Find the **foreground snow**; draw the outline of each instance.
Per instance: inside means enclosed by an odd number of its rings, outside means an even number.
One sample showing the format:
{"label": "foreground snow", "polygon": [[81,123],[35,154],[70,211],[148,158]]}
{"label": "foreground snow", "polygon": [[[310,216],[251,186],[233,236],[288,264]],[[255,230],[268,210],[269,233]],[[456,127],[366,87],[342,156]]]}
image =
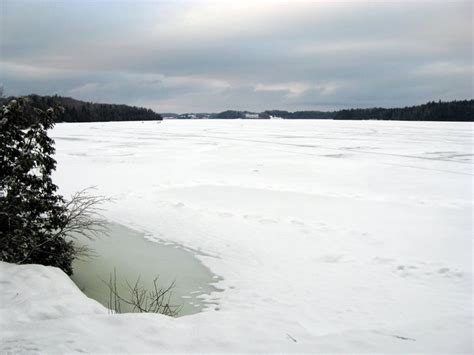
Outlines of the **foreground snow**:
{"label": "foreground snow", "polygon": [[103,307],[83,296],[61,272],[47,267],[1,265],[1,350],[77,351],[100,352],[216,351],[409,352],[472,352],[472,123],[271,121],[176,121],[133,123],[61,124],[53,132],[57,145],[58,170],[55,179],[65,196],[88,185],[96,185],[100,193],[117,198],[108,208],[107,217],[146,232],[149,239],[174,242],[196,251],[200,260],[222,279],[218,285],[224,291],[207,296],[219,305],[194,316],[172,319],[157,315],[110,315]]}
{"label": "foreground snow", "polygon": [[[257,317],[250,311],[235,312],[203,313],[177,319],[155,314],[109,314],[108,310],[96,302],[84,296],[66,275],[56,268],[34,265],[18,266],[0,262],[0,291],[2,295],[0,308],[0,351],[16,353],[125,352],[167,352],[174,351],[185,352],[272,351],[276,352],[311,351],[338,352],[383,351],[438,352],[469,351],[469,339],[461,339],[459,331],[470,327],[469,317],[441,318],[435,330],[428,322],[416,322],[397,327],[374,329],[348,329],[342,332],[314,335],[296,321],[285,321],[278,313],[268,314],[266,318]],[[409,333],[412,338],[402,336]]]}

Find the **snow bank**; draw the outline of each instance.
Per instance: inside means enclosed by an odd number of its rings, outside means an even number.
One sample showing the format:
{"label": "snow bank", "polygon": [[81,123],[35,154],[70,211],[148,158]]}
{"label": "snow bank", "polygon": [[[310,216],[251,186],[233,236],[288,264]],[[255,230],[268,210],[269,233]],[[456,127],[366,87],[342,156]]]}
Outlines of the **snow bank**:
{"label": "snow bank", "polygon": [[[303,351],[322,352],[358,352],[362,351],[433,352],[469,351],[469,339],[461,339],[462,330],[470,327],[469,318],[443,319],[435,330],[426,323],[413,323],[403,329],[349,330],[342,333],[332,333],[315,336],[297,322],[282,322],[277,313],[270,319],[253,318],[250,312],[243,310],[239,316],[228,312],[206,313],[175,319],[155,314],[129,314],[115,315],[96,302],[84,296],[60,269],[35,265],[14,265],[0,262],[1,321],[0,326],[0,352],[24,353],[119,352],[226,352],[230,351],[257,352],[299,352]],[[410,338],[403,335],[410,334]]]}

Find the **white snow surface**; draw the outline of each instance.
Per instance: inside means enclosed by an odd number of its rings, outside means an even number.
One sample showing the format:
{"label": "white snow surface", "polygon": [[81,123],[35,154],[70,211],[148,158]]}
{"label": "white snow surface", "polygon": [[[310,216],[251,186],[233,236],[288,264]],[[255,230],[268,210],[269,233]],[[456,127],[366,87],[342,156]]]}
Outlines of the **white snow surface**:
{"label": "white snow surface", "polygon": [[166,120],[161,123],[145,122],[58,124],[51,134],[56,141],[58,168],[53,179],[65,196],[90,185],[97,186],[97,193],[116,198],[106,209],[107,218],[145,232],[151,240],[174,242],[196,251],[197,257],[214,273],[223,278],[216,286],[224,290],[207,296],[219,304],[198,314],[175,319],[153,314],[132,314],[114,315],[86,296],[58,269],[34,265],[16,266],[0,262],[0,352],[154,352],[282,352],[473,353],[472,280],[473,190],[473,123],[253,120]]}

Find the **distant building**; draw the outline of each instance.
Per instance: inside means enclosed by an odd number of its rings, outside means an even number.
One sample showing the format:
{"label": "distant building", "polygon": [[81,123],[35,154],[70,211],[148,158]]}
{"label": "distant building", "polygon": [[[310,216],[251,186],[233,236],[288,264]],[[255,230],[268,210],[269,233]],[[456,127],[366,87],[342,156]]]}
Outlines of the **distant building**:
{"label": "distant building", "polygon": [[245,113],[245,118],[248,119],[257,119],[259,118],[259,114],[257,113]]}

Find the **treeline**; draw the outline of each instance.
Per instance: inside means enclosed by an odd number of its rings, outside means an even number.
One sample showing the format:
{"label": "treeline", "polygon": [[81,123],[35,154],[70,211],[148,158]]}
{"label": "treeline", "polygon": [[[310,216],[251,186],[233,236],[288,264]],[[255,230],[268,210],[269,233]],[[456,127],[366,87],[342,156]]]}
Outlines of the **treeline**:
{"label": "treeline", "polygon": [[474,100],[461,100],[463,101],[440,102],[429,102],[423,105],[400,108],[392,108],[388,109],[382,108],[356,109],[343,110],[336,112],[334,119],[339,120],[389,120],[412,121],[474,121]]}
{"label": "treeline", "polygon": [[242,118],[243,119],[248,118],[249,115],[258,115],[258,118],[267,118],[265,117],[260,117],[260,114],[254,113],[247,111],[246,111],[227,110],[219,113],[212,114],[208,117],[211,119],[238,119]]}
{"label": "treeline", "polygon": [[214,119],[243,119],[250,118],[269,119],[273,117],[288,119],[331,119],[335,117],[335,112],[309,111],[299,111],[293,112],[278,110],[268,110],[258,113],[246,111],[227,110],[222,112],[210,115],[209,118]]}
{"label": "treeline", "polygon": [[260,114],[263,115],[268,116],[268,118],[273,117],[279,117],[287,119],[330,119],[334,118],[336,112],[311,111],[297,111],[293,112],[278,110],[267,110]]}
{"label": "treeline", "polygon": [[224,119],[256,118],[265,119],[276,117],[286,119],[325,119],[348,120],[389,120],[412,121],[474,121],[474,100],[459,100],[461,101],[441,102],[429,102],[426,104],[415,106],[400,108],[377,108],[355,109],[347,109],[329,112],[317,111],[300,111],[292,112],[281,110],[268,110],[258,113],[252,113],[248,111],[241,111],[229,110],[215,114],[210,115],[209,118]]}
{"label": "treeline", "polygon": [[[318,111],[298,111],[292,112],[281,110],[268,110],[258,113],[247,111],[229,110],[218,113],[191,113],[183,114],[167,113],[162,115],[169,118],[191,119],[269,119],[274,117],[286,119],[325,119],[348,120],[390,120],[413,121],[474,121],[474,99],[446,102],[438,101],[416,106],[400,108],[382,108],[348,109],[330,112]],[[90,122],[113,121],[139,121],[162,120],[162,116],[149,109],[119,104],[104,104],[80,101],[69,97],[29,95],[28,97],[34,107],[47,109],[56,103],[64,107],[65,111],[59,119],[63,122]],[[13,98],[0,98],[0,104],[4,104]]]}
{"label": "treeline", "polygon": [[[44,110],[56,104],[61,105],[64,109],[64,113],[59,116],[58,120],[62,122],[95,122],[118,121],[141,121],[162,120],[162,116],[149,109],[119,104],[106,104],[87,102],[82,101],[67,97],[57,96],[49,96],[29,95],[27,99],[31,102],[31,106],[39,108]],[[1,99],[1,104],[10,101],[13,97]]]}

